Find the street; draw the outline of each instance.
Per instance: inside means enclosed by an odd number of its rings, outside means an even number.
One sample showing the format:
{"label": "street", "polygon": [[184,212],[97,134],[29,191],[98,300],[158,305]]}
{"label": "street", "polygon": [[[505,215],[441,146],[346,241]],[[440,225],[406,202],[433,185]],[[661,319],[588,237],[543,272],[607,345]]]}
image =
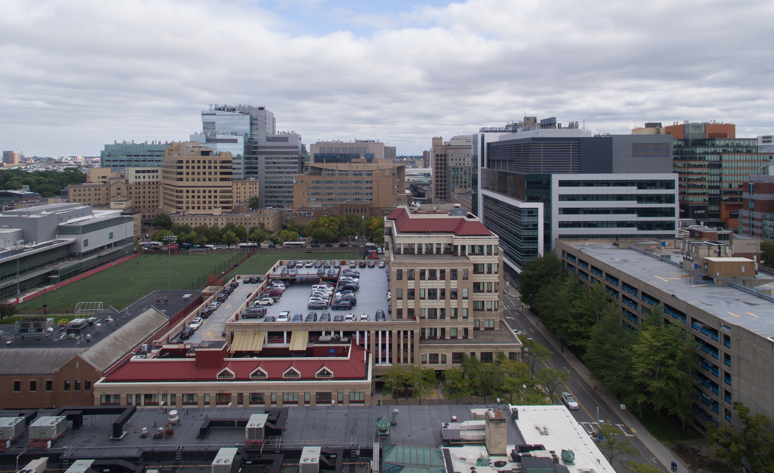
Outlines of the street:
{"label": "street", "polygon": [[[576,420],[582,425],[587,432],[591,432],[598,419],[602,419],[606,423],[617,426],[623,434],[630,438],[634,447],[640,451],[640,455],[634,458],[622,457],[624,461],[634,460],[640,463],[645,463],[656,466],[667,471],[651,454],[645,446],[634,434],[608,406],[595,391],[595,384],[589,385],[567,361],[561,352],[555,349],[549,341],[538,331],[536,327],[521,311],[529,312],[528,308],[523,308],[519,298],[504,292],[504,319],[511,329],[520,330],[526,332],[527,336],[540,343],[553,352],[549,359],[544,362],[544,366],[567,371],[570,375],[568,382],[556,391],[561,392],[571,392],[580,405],[580,409],[571,412]],[[617,471],[626,471],[622,466],[620,461],[616,459],[613,465]]]}

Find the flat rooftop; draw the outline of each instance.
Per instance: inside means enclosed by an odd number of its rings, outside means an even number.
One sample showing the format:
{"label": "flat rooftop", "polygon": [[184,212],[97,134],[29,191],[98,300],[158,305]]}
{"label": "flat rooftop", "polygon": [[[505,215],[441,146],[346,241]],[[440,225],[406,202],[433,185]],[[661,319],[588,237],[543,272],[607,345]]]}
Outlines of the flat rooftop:
{"label": "flat rooftop", "polygon": [[[601,243],[568,243],[568,245],[669,294],[678,299],[684,301],[717,317],[729,325],[736,325],[766,338],[774,336],[774,303],[726,285],[695,285],[687,271],[668,263],[630,249]],[[774,282],[758,287],[768,287],[774,290]],[[668,304],[669,300],[660,301]]]}

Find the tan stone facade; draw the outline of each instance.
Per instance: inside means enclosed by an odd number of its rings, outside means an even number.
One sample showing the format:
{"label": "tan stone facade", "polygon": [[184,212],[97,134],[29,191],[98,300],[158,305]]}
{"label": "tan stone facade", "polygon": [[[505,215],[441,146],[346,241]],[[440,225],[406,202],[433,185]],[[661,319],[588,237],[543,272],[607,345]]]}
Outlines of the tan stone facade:
{"label": "tan stone facade", "polygon": [[95,168],[90,171],[90,182],[69,186],[68,195],[70,202],[81,203],[99,208],[107,208],[120,209],[129,214],[141,214],[141,221],[150,222],[158,215],[160,204],[160,168],[154,167],[146,168],[129,168],[125,174],[110,172],[110,168]]}
{"label": "tan stone facade", "polygon": [[375,159],[369,163],[362,159],[354,159],[348,163],[309,163],[309,174],[297,175],[294,181],[294,218],[312,217],[319,208],[330,214],[341,215],[352,213],[359,215],[383,215],[383,212],[389,212],[400,205],[408,205],[411,201],[411,194],[406,194],[405,181],[405,164]]}
{"label": "tan stone facade", "polygon": [[258,180],[252,178],[250,179],[232,181],[232,189],[235,205],[241,203],[248,202],[253,197],[259,196],[259,191],[260,189]]}
{"label": "tan stone facade", "polygon": [[219,210],[231,210],[234,204],[232,182],[232,158],[230,153],[223,152],[215,155],[212,150],[194,142],[173,142],[165,150],[162,172],[161,208],[166,212],[212,214]]}
{"label": "tan stone facade", "polygon": [[268,230],[274,233],[281,232],[284,218],[282,210],[258,210],[242,213],[224,213],[212,215],[202,214],[169,214],[174,224],[188,225],[194,228],[198,226],[205,225],[211,226],[217,224],[221,229],[230,223],[238,226],[243,225],[248,231],[253,228],[263,225]]}

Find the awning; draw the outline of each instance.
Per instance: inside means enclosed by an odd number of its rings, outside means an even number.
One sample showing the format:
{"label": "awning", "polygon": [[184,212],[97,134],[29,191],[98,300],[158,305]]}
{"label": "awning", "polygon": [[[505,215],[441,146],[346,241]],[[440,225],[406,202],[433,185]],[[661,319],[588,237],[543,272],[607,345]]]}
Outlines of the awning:
{"label": "awning", "polygon": [[308,341],[308,331],[293,331],[292,334],[290,344],[290,351],[305,351],[307,347]]}
{"label": "awning", "polygon": [[248,351],[257,352],[261,351],[265,337],[265,332],[235,332],[231,347],[231,353]]}

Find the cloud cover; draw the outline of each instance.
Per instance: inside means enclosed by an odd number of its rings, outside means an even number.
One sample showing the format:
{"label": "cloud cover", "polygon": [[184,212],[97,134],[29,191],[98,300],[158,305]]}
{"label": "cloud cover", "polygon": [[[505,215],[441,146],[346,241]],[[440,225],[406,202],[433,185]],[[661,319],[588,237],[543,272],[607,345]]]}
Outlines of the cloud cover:
{"label": "cloud cover", "polygon": [[527,115],[556,116],[560,122],[582,121],[595,132],[625,133],[646,121],[719,120],[736,122],[738,137],[774,132],[774,37],[770,34],[774,13],[774,2],[683,1],[611,2],[473,0],[441,6],[419,5],[385,14],[325,0],[303,0],[281,3],[229,0],[5,0],[0,27],[0,147],[37,155],[97,155],[104,145],[115,140],[182,140],[201,128],[199,113],[211,103],[264,105],[276,115],[279,129],[300,132],[306,144],[322,139],[378,139],[398,146],[398,154],[421,154],[433,137],[475,132],[480,126],[499,126]]}

